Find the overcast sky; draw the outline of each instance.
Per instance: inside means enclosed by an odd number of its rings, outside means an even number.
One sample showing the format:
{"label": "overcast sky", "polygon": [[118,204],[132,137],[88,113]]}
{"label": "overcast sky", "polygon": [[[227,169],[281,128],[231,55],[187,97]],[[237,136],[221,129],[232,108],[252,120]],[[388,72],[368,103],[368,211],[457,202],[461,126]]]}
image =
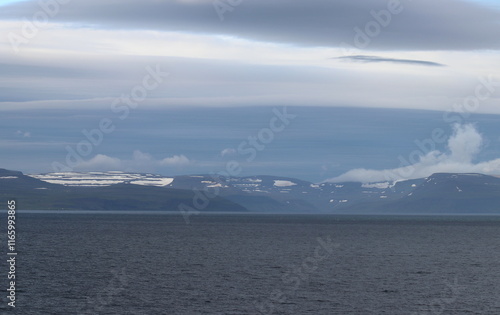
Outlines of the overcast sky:
{"label": "overcast sky", "polygon": [[[93,110],[113,113],[110,108],[117,97],[128,95],[144,85],[146,75],[159,77],[161,82],[148,81],[147,94],[137,107],[141,110],[153,110],[183,107],[302,106],[409,109],[442,111],[459,110],[465,105],[475,113],[500,114],[500,38],[499,34],[500,6],[497,1],[431,0],[335,0],[243,0],[239,1],[213,0],[127,0],[19,1],[0,1],[0,113],[39,110],[59,109],[76,111]],[[11,130],[2,130],[0,141],[14,141]],[[182,164],[185,152],[169,152],[164,158],[177,158]],[[40,3],[53,3],[45,7]],[[478,89],[481,97],[477,100]]]}
{"label": "overcast sky", "polygon": [[[75,100],[84,101],[81,106],[107,106],[96,99],[111,98],[140,81],[144,67],[158,64],[171,75],[170,81],[149,95],[149,99],[162,98],[161,106],[184,104],[242,105],[267,104],[277,99],[293,104],[405,108],[446,110],[454,101],[459,101],[473,92],[479,76],[499,75],[500,39],[498,35],[500,12],[492,2],[453,0],[402,0],[398,2],[383,0],[312,0],[259,0],[232,2],[241,4],[231,7],[225,1],[201,0],[159,1],[155,0],[61,1],[69,3],[45,9],[36,1],[23,1],[3,6],[0,15],[1,38],[0,69],[2,108],[44,106],[80,106]],[[480,111],[500,113],[496,95],[482,104]],[[28,27],[35,19],[35,29]]]}

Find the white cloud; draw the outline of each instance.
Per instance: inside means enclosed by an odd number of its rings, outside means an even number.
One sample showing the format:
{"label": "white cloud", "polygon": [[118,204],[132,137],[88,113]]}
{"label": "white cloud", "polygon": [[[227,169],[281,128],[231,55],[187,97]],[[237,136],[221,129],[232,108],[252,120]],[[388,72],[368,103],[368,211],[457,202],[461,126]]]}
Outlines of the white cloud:
{"label": "white cloud", "polygon": [[182,155],[174,155],[174,156],[166,158],[160,161],[160,165],[167,166],[174,166],[178,167],[183,166],[190,164],[190,161],[186,156]]}
{"label": "white cloud", "polygon": [[31,137],[31,133],[30,132],[18,130],[16,133],[18,135],[25,138],[29,138]]}
{"label": "white cloud", "polygon": [[76,166],[75,165],[75,170],[88,171],[92,170],[95,171],[104,171],[121,170],[123,167],[123,163],[120,159],[101,154],[98,154],[89,160],[81,162]]}
{"label": "white cloud", "polygon": [[223,149],[220,153],[221,158],[222,157],[229,156],[236,154],[238,152],[235,149],[231,148],[227,148]]}
{"label": "white cloud", "polygon": [[483,143],[483,138],[473,125],[469,124],[465,125],[455,125],[453,134],[449,139],[447,145],[449,152],[443,152],[436,150],[421,156],[419,161],[411,165],[393,169],[380,170],[364,169],[353,169],[337,177],[326,180],[326,182],[355,182],[370,183],[411,179],[427,177],[435,173],[480,173],[490,175],[496,175],[500,174],[500,158],[484,162],[477,163],[473,163],[474,159],[481,150]]}
{"label": "white cloud", "polygon": [[450,160],[459,162],[464,163],[471,163],[472,159],[480,152],[482,144],[483,144],[482,137],[476,130],[473,125],[469,125],[459,126],[455,126],[455,134],[449,139],[448,143],[448,147],[451,153]]}
{"label": "white cloud", "polygon": [[133,160],[137,162],[151,162],[153,159],[151,155],[147,153],[144,153],[138,150],[135,150],[133,153]]}
{"label": "white cloud", "polygon": [[159,160],[156,160],[151,154],[142,152],[138,150],[135,150],[132,155],[132,159],[121,159],[101,154],[99,154],[88,160],[80,162],[74,169],[81,171],[110,171],[115,170],[139,172],[147,172],[154,171],[159,167],[181,167],[189,164],[192,162],[184,155],[176,155]]}

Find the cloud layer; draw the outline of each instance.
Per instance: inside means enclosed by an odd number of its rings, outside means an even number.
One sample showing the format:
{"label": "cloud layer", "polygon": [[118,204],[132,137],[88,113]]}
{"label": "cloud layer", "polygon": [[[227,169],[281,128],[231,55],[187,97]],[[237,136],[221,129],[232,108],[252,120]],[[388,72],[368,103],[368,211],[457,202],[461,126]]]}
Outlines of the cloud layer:
{"label": "cloud layer", "polygon": [[453,135],[448,139],[447,146],[448,152],[442,152],[435,150],[421,156],[419,161],[411,165],[405,165],[401,167],[393,169],[378,170],[366,169],[353,169],[337,177],[326,180],[326,182],[353,182],[370,183],[388,181],[396,181],[420,178],[424,178],[436,173],[480,173],[490,175],[500,175],[500,159],[496,159],[484,162],[474,163],[474,159],[481,150],[483,143],[483,137],[475,128],[471,123],[465,125],[455,125]]}
{"label": "cloud layer", "polygon": [[[312,0],[308,1],[298,0],[261,0],[225,2],[237,4],[217,13],[214,0],[203,0],[189,1],[182,0],[168,1],[146,0],[141,1],[129,0],[114,0],[108,1],[89,0],[85,1],[73,1],[60,7],[60,12],[52,19],[57,22],[65,22],[109,28],[163,30],[230,35],[253,40],[315,46],[338,47],[344,42],[352,45],[357,28],[366,33],[370,33],[370,26],[378,39],[370,44],[372,49],[428,50],[449,50],[496,49],[500,48],[500,37],[495,34],[500,20],[500,12],[473,2],[461,0],[422,0],[418,1],[400,0],[388,16],[390,1],[384,0]],[[30,16],[39,8],[34,0],[4,7],[0,15],[0,19],[20,19],[24,16]],[[377,33],[373,25],[373,21],[378,22],[382,31]]]}
{"label": "cloud layer", "polygon": [[[49,20],[15,50],[9,41],[11,34],[22,35],[35,13],[44,12],[41,3],[56,3],[48,2],[26,1],[3,6],[0,15],[0,26],[6,35],[0,38],[0,110],[44,108],[108,108],[115,98],[130,91],[141,82],[146,68],[158,65],[170,75],[160,87],[149,92],[141,107],[196,106],[229,106],[282,105],[343,106],[426,109],[447,111],[456,102],[461,102],[473,92],[480,76],[500,76],[497,64],[500,39],[494,31],[500,20],[500,12],[492,7],[462,0],[422,1],[402,0],[396,10],[401,13],[387,15],[389,0],[321,1],[282,0],[222,1],[233,5],[220,21],[213,0],[143,1],[89,1],[72,1],[60,6]],[[497,91],[481,102],[479,112],[499,113]],[[362,49],[351,50],[357,42],[363,42]]]}

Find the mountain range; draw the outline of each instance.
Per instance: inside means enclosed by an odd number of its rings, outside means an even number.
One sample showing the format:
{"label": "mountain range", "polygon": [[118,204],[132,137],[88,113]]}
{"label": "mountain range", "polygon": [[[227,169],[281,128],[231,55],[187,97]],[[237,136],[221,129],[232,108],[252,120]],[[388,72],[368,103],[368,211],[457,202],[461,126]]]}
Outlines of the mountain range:
{"label": "mountain range", "polygon": [[178,211],[181,206],[198,211],[292,213],[378,214],[500,214],[500,177],[479,174],[437,173],[425,178],[391,182],[384,182],[365,184],[353,182],[337,183],[313,183],[297,179],[268,175],[244,177],[229,177],[210,175],[189,175],[169,177],[152,174],[126,173],[122,172],[56,173],[33,175],[26,175],[20,172],[0,169],[0,201],[6,205],[8,199],[16,199],[20,209],[47,210],[153,210]]}

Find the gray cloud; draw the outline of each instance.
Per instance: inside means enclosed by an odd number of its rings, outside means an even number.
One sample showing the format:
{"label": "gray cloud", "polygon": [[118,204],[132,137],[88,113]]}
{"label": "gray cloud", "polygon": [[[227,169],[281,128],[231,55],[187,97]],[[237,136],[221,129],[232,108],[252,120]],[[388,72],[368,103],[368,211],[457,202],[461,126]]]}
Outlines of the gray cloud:
{"label": "gray cloud", "polygon": [[[333,81],[339,75],[326,69],[314,67],[250,64],[209,59],[169,57],[151,57],[145,58],[134,56],[97,56],[87,61],[84,57],[64,60],[59,59],[43,62],[37,60],[24,63],[8,64],[0,63],[0,86],[1,102],[17,102],[69,100],[77,107],[77,100],[92,100],[105,105],[111,103],[114,98],[128,92],[135,86],[141,83],[148,66],[158,65],[165,72],[171,75],[161,87],[149,93],[149,98],[181,98],[187,95],[191,98],[212,96],[222,101],[225,97],[244,96],[255,96],[280,93],[288,94],[286,84],[301,85],[304,90],[318,83]],[[58,106],[55,102],[41,106]],[[227,85],[231,84],[232,88],[228,90]],[[305,79],[309,84],[303,84]],[[198,102],[203,103],[202,98]]]}
{"label": "gray cloud", "polygon": [[[0,79],[3,83],[0,87],[0,110],[44,108],[99,108],[108,110],[115,98],[123,94],[129,94],[133,87],[142,82],[147,66],[159,65],[163,71],[171,74],[158,89],[148,93],[148,97],[139,107],[198,106],[304,105],[380,107],[396,108],[400,107],[445,110],[450,108],[449,100],[467,96],[468,90],[478,84],[467,76],[455,75],[448,77],[446,67],[425,67],[428,74],[407,72],[403,75],[381,71],[375,75],[367,75],[360,70],[323,68],[311,66],[250,64],[233,61],[207,59],[168,57],[109,56],[101,55],[88,60],[83,57],[54,58],[46,61],[35,60],[22,64],[20,59],[5,72],[0,72]],[[481,103],[481,112],[499,112],[494,94],[492,98]],[[51,75],[40,76],[44,68]],[[61,72],[60,67],[72,70]],[[442,76],[436,77],[436,72]]]}
{"label": "gray cloud", "polygon": [[[340,47],[344,43],[355,47],[355,27],[367,34],[367,28],[378,23],[380,31],[370,38],[368,48],[373,49],[421,50],[459,50],[496,49],[500,48],[500,38],[496,32],[500,18],[500,11],[463,0],[423,0],[417,1],[401,0],[398,14],[381,15],[382,9],[387,12],[389,0],[334,0],[273,0],[257,0],[245,1],[225,13],[223,21],[219,20],[212,0],[182,0],[168,1],[146,0],[142,1],[128,0],[113,0],[107,1],[87,0],[85,1],[73,1],[61,7],[61,11],[53,19],[57,22],[68,22],[76,26],[86,26],[102,28],[144,29],[231,35],[255,40],[313,46]],[[0,19],[7,20],[29,18],[40,9],[35,1],[4,6],[0,15]],[[367,40],[361,38],[358,33],[358,42]]]}
{"label": "gray cloud", "polygon": [[384,62],[400,64],[418,65],[425,66],[446,66],[443,64],[429,61],[417,60],[406,59],[384,58],[376,56],[358,55],[352,56],[345,56],[333,58],[336,59],[345,60],[349,61],[369,63],[384,63]]}

